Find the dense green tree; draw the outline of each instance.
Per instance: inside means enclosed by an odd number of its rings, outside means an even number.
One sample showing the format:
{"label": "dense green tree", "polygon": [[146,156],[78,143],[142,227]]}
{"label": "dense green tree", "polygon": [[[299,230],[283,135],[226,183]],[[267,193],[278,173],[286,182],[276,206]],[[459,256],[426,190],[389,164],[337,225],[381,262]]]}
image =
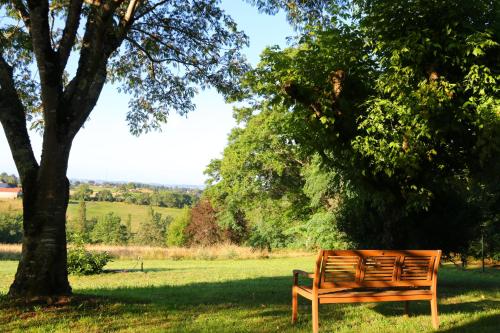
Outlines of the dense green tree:
{"label": "dense green tree", "polygon": [[162,218],[162,214],[155,212],[152,206],[150,206],[148,212],[147,219],[140,224],[137,232],[134,236],[134,241],[140,244],[146,245],[157,246],[161,246],[165,244],[166,235],[168,227],[171,222],[170,216],[166,216],[165,218]]}
{"label": "dense green tree", "polygon": [[187,244],[187,238],[186,229],[189,224],[191,220],[191,210],[188,208],[184,208],[182,212],[173,219],[168,228],[166,238],[166,244],[169,246],[183,246]]}
{"label": "dense green tree", "polygon": [[19,243],[22,239],[22,214],[0,213],[0,243]]}
{"label": "dense green tree", "polygon": [[[108,0],[88,1],[79,0],[43,1],[22,0],[8,1],[1,0],[0,7],[3,17],[0,24],[0,119],[23,185],[24,227],[23,250],[15,280],[10,289],[10,295],[25,296],[68,294],[71,290],[67,277],[65,220],[69,194],[69,182],[66,176],[69,156],[73,140],[91,113],[106,82],[114,83],[119,90],[131,96],[130,109],[126,117],[133,135],[159,128],[173,109],[182,114],[194,109],[193,99],[198,87],[213,87],[222,94],[232,94],[237,86],[235,79],[247,68],[239,51],[247,42],[246,36],[238,30],[233,20],[220,9],[218,1],[208,0],[171,1]],[[29,126],[43,130],[42,156],[39,161],[35,158],[28,134]]]}
{"label": "dense green tree", "polygon": [[[248,200],[262,208],[277,188],[268,179],[278,168],[284,154],[302,160],[295,173],[297,184],[284,187],[283,194],[303,192],[310,201],[302,206],[309,209],[306,228],[317,226],[319,230],[338,230],[341,237],[328,241],[333,243],[344,242],[347,235],[356,247],[438,247],[446,251],[465,251],[479,231],[482,221],[497,221],[500,190],[499,186],[500,76],[499,18],[498,1],[459,3],[452,1],[416,1],[341,1],[318,7],[320,11],[297,10],[297,17],[311,23],[308,17],[323,16],[318,24],[303,25],[301,35],[294,46],[286,49],[270,48],[262,54],[261,64],[244,78],[244,92],[239,98],[250,105],[237,111],[236,116],[244,126],[236,129],[222,160],[212,162],[207,171],[211,177],[208,192],[229,211],[242,207],[249,213]],[[288,210],[275,205],[278,217]],[[270,220],[268,230],[275,231],[274,225],[284,225]],[[295,2],[292,2],[291,19],[295,17]],[[284,140],[280,146],[272,145],[276,139]],[[267,142],[258,139],[259,135],[270,137]],[[260,190],[247,197],[255,187]],[[285,166],[291,167],[294,162],[284,162]],[[274,126],[272,131],[267,130],[268,123]]]}
{"label": "dense green tree", "polygon": [[115,200],[111,191],[107,189],[105,189],[97,192],[95,195],[96,200],[101,201],[105,201],[112,202]]}
{"label": "dense green tree", "polygon": [[111,212],[98,219],[92,230],[90,234],[90,238],[92,242],[96,243],[111,244],[126,244],[128,241],[130,236],[125,225],[121,224],[121,218],[113,213]]}
{"label": "dense green tree", "polygon": [[11,186],[18,186],[19,181],[17,177],[14,174],[10,175],[5,172],[2,172],[0,175],[0,183],[5,183]]}
{"label": "dense green tree", "polygon": [[89,201],[92,199],[93,191],[88,184],[82,184],[77,187],[76,187],[72,196],[73,199],[81,201]]}
{"label": "dense green tree", "polygon": [[68,222],[68,229],[69,241],[73,242],[74,240],[81,241],[89,241],[89,234],[91,230],[87,218],[87,214],[86,203],[84,200],[80,200],[78,204],[77,217],[73,220]]}

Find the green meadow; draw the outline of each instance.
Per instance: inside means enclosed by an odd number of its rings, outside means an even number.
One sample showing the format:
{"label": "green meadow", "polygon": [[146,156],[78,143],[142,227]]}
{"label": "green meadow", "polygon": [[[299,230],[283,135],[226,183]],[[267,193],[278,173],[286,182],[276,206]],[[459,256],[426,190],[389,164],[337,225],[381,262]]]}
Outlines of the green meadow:
{"label": "green meadow", "polygon": [[[314,257],[241,260],[150,260],[144,262],[144,272],[140,271],[139,262],[130,260],[117,260],[108,264],[106,274],[91,276],[71,276],[70,280],[76,295],[69,303],[47,306],[13,303],[4,297],[13,279],[17,262],[0,260],[0,332],[311,332],[311,305],[301,298],[299,305],[299,321],[295,326],[291,326],[291,270],[295,268],[312,270]],[[439,270],[439,313],[441,332],[497,332],[500,321],[500,270],[490,269],[485,273],[475,269],[463,270],[447,265]],[[403,304],[398,302],[337,305],[320,305],[320,332],[432,332],[429,302],[410,302],[410,318],[403,317]]]}
{"label": "green meadow", "polygon": [[[98,218],[112,212],[117,215],[122,219],[122,223],[125,223],[130,213],[131,216],[133,229],[135,229],[139,223],[147,219],[147,217],[149,206],[143,205],[138,205],[121,202],[108,202],[91,201],[86,202],[87,218],[90,219],[94,217]],[[19,198],[15,200],[0,200],[0,213],[9,211],[13,213],[22,212],[22,202]],[[181,209],[176,208],[158,207],[152,207],[156,212],[160,213],[164,216],[168,215],[174,217],[181,213]],[[69,220],[77,217],[79,204],[77,201],[70,201],[68,207],[67,214]]]}

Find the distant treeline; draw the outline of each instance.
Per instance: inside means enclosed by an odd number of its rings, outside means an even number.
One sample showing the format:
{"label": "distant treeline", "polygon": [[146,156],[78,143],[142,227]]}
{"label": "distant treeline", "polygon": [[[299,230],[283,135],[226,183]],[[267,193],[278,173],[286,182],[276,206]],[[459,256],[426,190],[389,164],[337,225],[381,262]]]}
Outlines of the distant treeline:
{"label": "distant treeline", "polygon": [[3,173],[0,173],[0,183],[5,183],[11,186],[15,187],[19,185],[19,180],[17,176],[13,174],[10,175],[5,172],[1,172]]}
{"label": "distant treeline", "polygon": [[140,205],[149,205],[163,207],[178,208],[182,208],[186,206],[190,206],[199,199],[201,190],[176,188],[174,189],[147,189],[136,187],[135,184],[123,184],[116,188],[104,187],[94,191],[89,184],[80,184],[72,188],[71,200],[98,201],[123,202]]}

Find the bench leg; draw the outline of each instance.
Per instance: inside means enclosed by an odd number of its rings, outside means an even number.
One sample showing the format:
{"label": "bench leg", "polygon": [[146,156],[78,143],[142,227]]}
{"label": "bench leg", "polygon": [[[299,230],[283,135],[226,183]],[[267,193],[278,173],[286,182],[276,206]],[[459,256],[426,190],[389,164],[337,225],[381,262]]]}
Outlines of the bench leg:
{"label": "bench leg", "polygon": [[318,333],[319,329],[319,300],[316,299],[315,301],[313,298],[312,303],[312,325],[313,333]]}
{"label": "bench leg", "polygon": [[405,301],[404,304],[404,316],[407,317],[409,316],[409,301]]}
{"label": "bench leg", "polygon": [[298,295],[296,290],[294,286],[292,289],[292,324],[293,324],[297,321],[298,309]]}
{"label": "bench leg", "polygon": [[434,328],[434,329],[438,329],[439,327],[438,311],[437,304],[437,298],[435,297],[434,296],[430,302],[431,308],[432,324]]}

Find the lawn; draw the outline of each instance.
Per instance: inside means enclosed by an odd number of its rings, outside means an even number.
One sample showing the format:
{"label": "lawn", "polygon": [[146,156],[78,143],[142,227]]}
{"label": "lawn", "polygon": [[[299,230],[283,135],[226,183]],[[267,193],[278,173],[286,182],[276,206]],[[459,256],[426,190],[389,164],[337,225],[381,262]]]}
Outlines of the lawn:
{"label": "lawn", "polygon": [[[75,294],[81,295],[79,301],[65,305],[45,307],[38,305],[11,305],[4,296],[0,297],[0,331],[35,332],[109,332],[113,331],[128,332],[311,332],[310,305],[302,300],[299,306],[299,323],[295,326],[290,325],[291,269],[296,268],[310,270],[313,265],[313,257],[240,260],[151,260],[144,262],[144,272],[140,272],[138,262],[129,260],[117,260],[107,266],[108,272],[98,276],[70,277]],[[452,267],[443,267],[439,273],[439,307],[442,332],[497,332],[500,321],[500,271],[491,269],[485,273],[474,270],[463,271]],[[411,302],[409,319],[402,316],[403,304],[395,303],[372,303],[341,305],[321,305],[320,310],[320,327],[322,332],[432,332],[429,302]],[[0,266],[0,293],[5,294],[15,272],[16,261],[1,261]]]}
{"label": "lawn", "polygon": [[[136,230],[137,226],[143,221],[146,220],[149,208],[149,206],[143,205],[138,205],[121,202],[103,202],[91,201],[86,203],[87,218],[97,217],[98,218],[108,213],[112,212],[119,216],[122,220],[122,224],[126,222],[129,214],[131,215],[133,230]],[[22,212],[22,200],[18,199],[14,200],[0,200],[0,212],[10,212],[14,213],[18,212]],[[181,213],[182,210],[177,208],[154,207],[155,211],[165,216],[169,215],[174,217]],[[76,218],[78,213],[78,201],[70,201],[68,206],[67,215],[69,219]]]}

